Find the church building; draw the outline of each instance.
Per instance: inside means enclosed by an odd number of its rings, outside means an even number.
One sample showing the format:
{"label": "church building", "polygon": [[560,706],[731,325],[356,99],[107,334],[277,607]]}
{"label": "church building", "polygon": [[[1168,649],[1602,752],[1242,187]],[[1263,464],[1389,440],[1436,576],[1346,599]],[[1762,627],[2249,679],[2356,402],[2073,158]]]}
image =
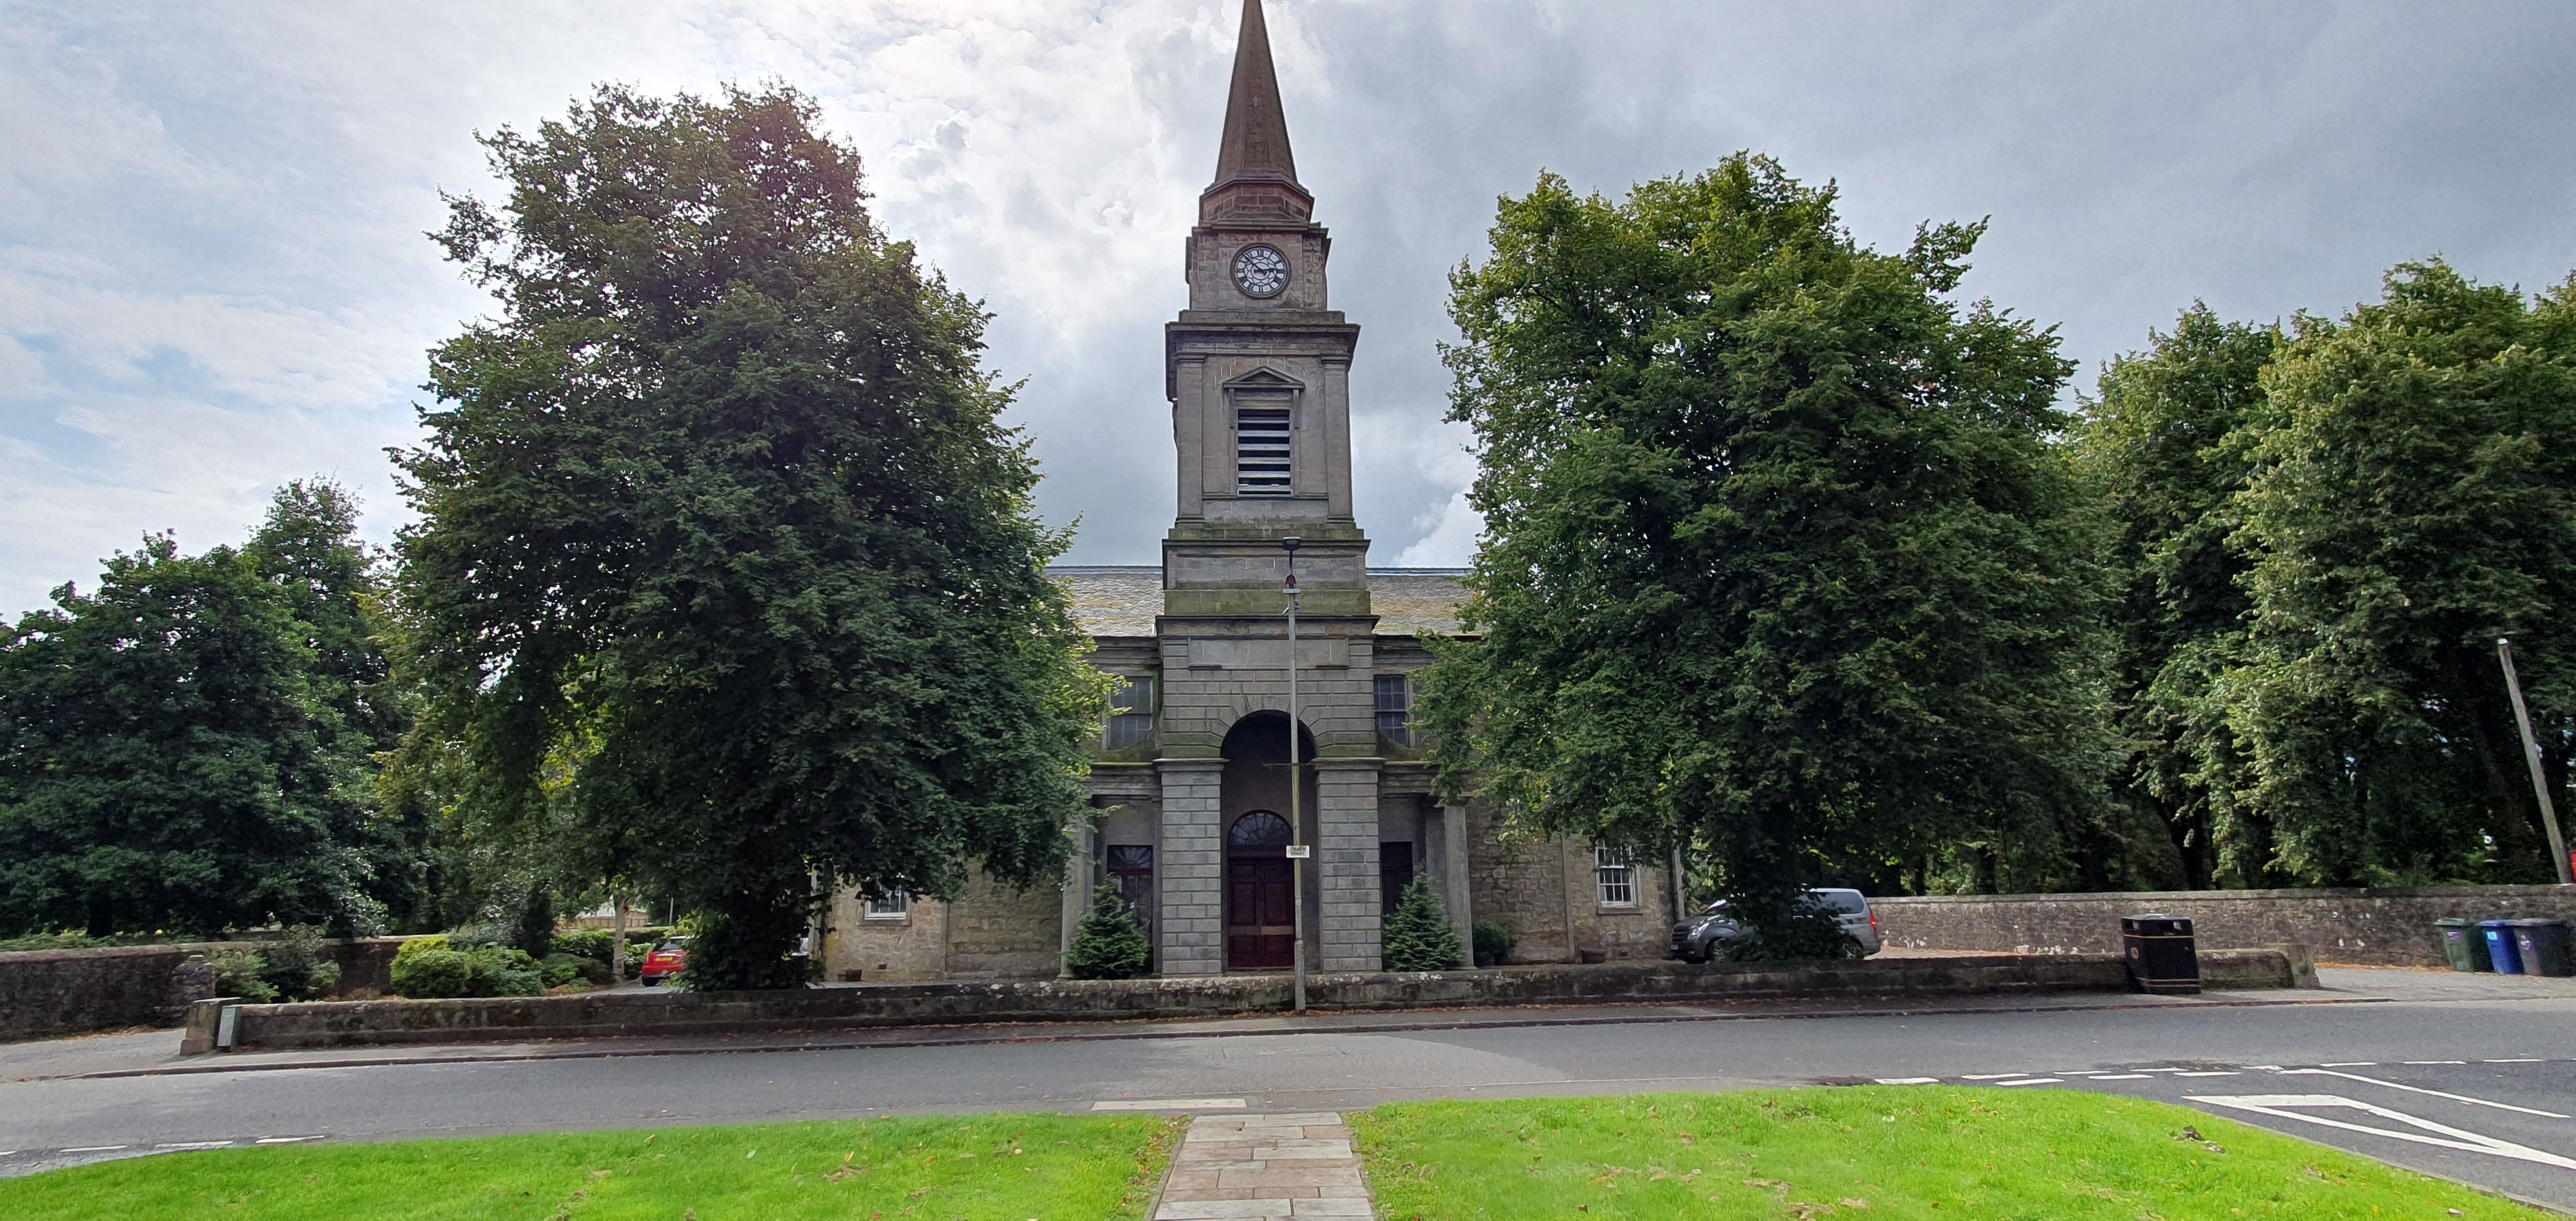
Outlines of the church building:
{"label": "church building", "polygon": [[[1409,722],[1413,672],[1430,663],[1421,638],[1458,629],[1459,571],[1369,567],[1369,539],[1353,514],[1349,380],[1361,330],[1328,302],[1330,238],[1297,174],[1259,0],[1245,1],[1217,165],[1185,245],[1186,305],[1166,327],[1165,389],[1177,454],[1177,509],[1157,566],[1060,568],[1102,669],[1122,680],[1088,780],[1095,808],[1061,888],[1022,892],[978,879],[955,901],[844,895],[832,915],[824,962],[831,979],[866,980],[1054,977],[1095,886],[1116,885],[1145,925],[1162,977],[1287,970],[1292,964],[1300,871],[1309,970],[1350,973],[1381,970],[1380,920],[1413,878],[1428,876],[1467,947],[1477,922],[1503,926],[1517,963],[1660,956],[1674,912],[1673,867],[1572,841],[1503,837],[1496,813],[1477,805],[1438,805]],[[1293,568],[1299,594],[1293,654],[1284,592]],[[1296,760],[1291,774],[1290,667],[1297,682]],[[1295,869],[1291,845],[1311,854]]]}

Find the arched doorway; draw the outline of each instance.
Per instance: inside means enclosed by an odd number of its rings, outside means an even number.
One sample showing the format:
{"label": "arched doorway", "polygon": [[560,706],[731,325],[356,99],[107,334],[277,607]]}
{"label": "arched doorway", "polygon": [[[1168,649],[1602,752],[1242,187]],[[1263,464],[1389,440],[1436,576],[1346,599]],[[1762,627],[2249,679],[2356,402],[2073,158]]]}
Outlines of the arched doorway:
{"label": "arched doorway", "polygon": [[[1301,730],[1298,792],[1290,789],[1288,718],[1277,710],[1258,710],[1239,719],[1225,735],[1221,807],[1225,857],[1223,868],[1224,969],[1231,971],[1285,970],[1295,963],[1294,873],[1285,851],[1292,839],[1287,814],[1296,808],[1305,823],[1297,842],[1315,843],[1317,820],[1313,767],[1313,734]],[[1310,868],[1305,879],[1310,953],[1315,929],[1312,919],[1319,906],[1318,877]]]}
{"label": "arched doorway", "polygon": [[1285,852],[1291,838],[1288,821],[1274,811],[1254,810],[1237,817],[1227,831],[1225,909],[1227,970],[1248,971],[1285,969],[1293,965],[1295,944],[1292,888],[1293,870]]}

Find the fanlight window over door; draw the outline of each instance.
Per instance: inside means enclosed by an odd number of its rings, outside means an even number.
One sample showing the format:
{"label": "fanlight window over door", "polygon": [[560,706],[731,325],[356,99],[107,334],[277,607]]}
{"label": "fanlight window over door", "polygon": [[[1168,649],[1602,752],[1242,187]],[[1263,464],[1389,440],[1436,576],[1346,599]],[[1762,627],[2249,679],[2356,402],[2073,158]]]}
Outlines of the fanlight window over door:
{"label": "fanlight window over door", "polygon": [[1238,818],[1228,833],[1229,849],[1259,849],[1287,846],[1291,841],[1290,829],[1285,819],[1273,812],[1255,810]]}

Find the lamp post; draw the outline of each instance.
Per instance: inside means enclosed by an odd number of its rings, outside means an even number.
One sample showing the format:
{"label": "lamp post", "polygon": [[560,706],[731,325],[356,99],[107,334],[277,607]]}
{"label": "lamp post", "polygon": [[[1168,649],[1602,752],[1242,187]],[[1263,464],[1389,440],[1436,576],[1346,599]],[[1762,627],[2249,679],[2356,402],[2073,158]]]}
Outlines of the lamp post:
{"label": "lamp post", "polygon": [[2571,884],[2571,865],[2546,779],[2542,758],[2519,685],[2508,638],[2497,638],[2498,653],[2525,751],[2526,758],[2551,849],[2557,878],[2561,885]]}
{"label": "lamp post", "polygon": [[1286,598],[1287,651],[1286,655],[1289,771],[1291,844],[1288,852],[1292,869],[1293,967],[1294,1011],[1302,1016],[1307,1010],[1305,971],[1306,963],[1303,910],[1303,868],[1305,857],[1302,833],[1300,721],[1298,694],[1296,643],[1296,621],[1299,604],[1299,592],[1294,571],[1294,559],[1303,539],[1291,535],[1280,540],[1287,557],[1287,573],[1283,591]]}

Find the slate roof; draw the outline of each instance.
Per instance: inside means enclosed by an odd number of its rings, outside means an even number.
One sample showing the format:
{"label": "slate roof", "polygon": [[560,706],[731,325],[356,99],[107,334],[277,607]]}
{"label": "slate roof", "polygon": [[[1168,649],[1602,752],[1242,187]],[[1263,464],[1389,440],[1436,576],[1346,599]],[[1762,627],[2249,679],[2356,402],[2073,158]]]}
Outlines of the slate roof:
{"label": "slate roof", "polygon": [[[1071,588],[1076,616],[1085,630],[1095,637],[1152,637],[1162,605],[1162,570],[1157,566],[1058,566],[1048,570]],[[1460,579],[1465,569],[1381,568],[1369,570],[1372,609],[1380,618],[1378,635],[1452,634],[1458,630],[1457,609],[1467,596]]]}
{"label": "slate roof", "polygon": [[1154,622],[1162,607],[1162,570],[1156,566],[1055,566],[1048,573],[1064,581],[1072,591],[1075,615],[1085,631],[1094,637],[1149,637],[1155,634]]}

